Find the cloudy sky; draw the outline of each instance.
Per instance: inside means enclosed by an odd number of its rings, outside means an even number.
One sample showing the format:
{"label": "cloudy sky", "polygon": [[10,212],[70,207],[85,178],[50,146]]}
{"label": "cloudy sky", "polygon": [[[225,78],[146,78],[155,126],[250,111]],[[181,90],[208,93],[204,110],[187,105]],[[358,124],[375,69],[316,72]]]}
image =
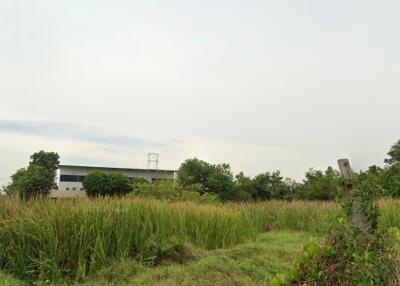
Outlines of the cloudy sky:
{"label": "cloudy sky", "polygon": [[18,168],[27,164],[30,154],[40,149],[56,151],[60,154],[62,163],[130,167],[145,167],[147,152],[160,152],[160,168],[176,168],[186,158],[195,156],[214,163],[229,162],[235,172],[241,170],[251,175],[270,170],[280,169],[284,175],[300,179],[309,167],[322,168],[335,164],[338,157],[349,156],[358,169],[373,164],[381,164],[389,148],[400,136],[400,2],[396,0],[341,0],[331,1],[315,0],[249,1],[219,0],[208,1],[128,0],[105,1],[95,0],[24,0],[0,0],[0,186]]}

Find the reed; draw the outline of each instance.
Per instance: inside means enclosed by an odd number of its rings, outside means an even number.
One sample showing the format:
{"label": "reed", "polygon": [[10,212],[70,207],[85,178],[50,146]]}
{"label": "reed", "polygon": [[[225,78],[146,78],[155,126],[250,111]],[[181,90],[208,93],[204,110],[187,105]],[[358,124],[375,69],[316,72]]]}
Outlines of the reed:
{"label": "reed", "polygon": [[[340,210],[334,203],[298,201],[294,202],[272,201],[261,203],[235,204],[200,204],[188,202],[171,203],[152,199],[128,198],[112,199],[108,198],[89,200],[63,200],[59,201],[37,200],[25,202],[12,198],[0,198],[0,268],[28,281],[41,280],[59,281],[65,279],[78,279],[83,278],[115,260],[134,258],[150,264],[173,245],[189,243],[204,249],[226,248],[245,241],[254,239],[258,233],[273,230],[284,230],[305,231],[320,235],[325,234],[334,222]],[[398,212],[400,205],[400,200],[382,200],[380,223],[385,226],[400,226],[400,216]]]}

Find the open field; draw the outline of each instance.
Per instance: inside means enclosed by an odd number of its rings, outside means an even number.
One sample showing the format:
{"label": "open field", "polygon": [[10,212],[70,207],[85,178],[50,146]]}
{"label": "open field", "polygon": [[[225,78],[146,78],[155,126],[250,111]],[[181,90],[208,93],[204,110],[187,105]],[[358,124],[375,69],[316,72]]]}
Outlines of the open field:
{"label": "open field", "polygon": [[[233,285],[266,285],[267,279],[278,272],[286,271],[293,261],[295,256],[299,251],[300,245],[310,238],[310,234],[299,232],[283,232],[269,232],[258,235],[256,240],[234,246],[230,248],[207,251],[191,247],[185,248],[185,252],[179,253],[187,258],[181,261],[173,257],[169,257],[156,267],[130,259],[112,263],[108,266],[90,275],[85,281],[72,283],[75,285],[83,285],[87,286],[104,285],[160,285],[175,286],[180,285],[187,286],[192,285],[211,286],[220,285],[224,286]],[[5,279],[1,285],[15,286],[28,284],[9,275],[0,275],[0,280]]]}
{"label": "open field", "polygon": [[[0,264],[2,270],[23,281],[46,281],[76,283],[86,283],[93,285],[108,283],[135,285],[263,285],[268,277],[287,268],[308,236],[323,237],[340,212],[334,203],[312,202],[289,202],[274,201],[252,204],[220,204],[170,203],[149,199],[109,199],[65,201],[32,201],[24,204],[18,200],[2,198],[0,202]],[[383,200],[381,204],[381,226],[400,226],[399,200]],[[17,281],[7,275],[9,285]],[[0,276],[5,281],[5,276]]]}

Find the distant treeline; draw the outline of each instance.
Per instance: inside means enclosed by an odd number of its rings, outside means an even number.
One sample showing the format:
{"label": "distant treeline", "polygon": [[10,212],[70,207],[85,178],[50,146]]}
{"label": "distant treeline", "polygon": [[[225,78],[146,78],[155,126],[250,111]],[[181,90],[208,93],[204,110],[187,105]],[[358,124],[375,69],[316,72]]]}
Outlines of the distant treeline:
{"label": "distant treeline", "polygon": [[[280,171],[266,172],[252,178],[241,172],[235,176],[231,170],[229,164],[212,164],[193,157],[182,163],[178,171],[178,179],[174,181],[166,181],[150,183],[143,179],[132,180],[121,174],[107,174],[96,172],[89,174],[85,179],[83,185],[89,196],[93,197],[102,196],[121,196],[127,194],[141,196],[149,196],[172,200],[221,201],[264,201],[273,199],[280,200],[331,200],[335,198],[337,192],[343,185],[343,179],[339,172],[331,166],[324,171],[311,169],[306,172],[304,181],[300,182],[281,176]],[[7,194],[17,193],[26,198],[47,195],[54,182],[55,171],[59,163],[58,153],[41,151],[32,155],[28,167],[18,170],[12,177],[12,183],[5,188]],[[355,173],[354,178],[355,185],[368,184],[378,189],[380,194],[396,198],[400,197],[400,140],[393,145],[388,153],[389,158],[385,159],[385,167],[371,166],[366,170]]]}

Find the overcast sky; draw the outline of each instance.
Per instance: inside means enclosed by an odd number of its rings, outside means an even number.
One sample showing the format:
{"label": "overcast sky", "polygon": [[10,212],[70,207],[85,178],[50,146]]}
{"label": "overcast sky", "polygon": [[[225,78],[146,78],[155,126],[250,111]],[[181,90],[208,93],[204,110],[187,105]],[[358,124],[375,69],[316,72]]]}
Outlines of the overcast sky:
{"label": "overcast sky", "polygon": [[160,152],[160,167],[176,169],[184,159],[195,156],[213,163],[224,162],[230,163],[235,173],[241,170],[250,175],[280,169],[283,175],[300,179],[309,167],[324,169],[329,165],[335,165],[338,157],[349,156],[356,168],[365,168],[371,164],[382,164],[389,148],[400,136],[400,0],[343,0],[223,1],[189,1],[145,0],[139,1],[57,0],[0,0],[0,186],[17,169],[27,164],[30,154],[41,149],[59,152],[63,164],[82,164],[128,167],[146,167],[146,153]]}

